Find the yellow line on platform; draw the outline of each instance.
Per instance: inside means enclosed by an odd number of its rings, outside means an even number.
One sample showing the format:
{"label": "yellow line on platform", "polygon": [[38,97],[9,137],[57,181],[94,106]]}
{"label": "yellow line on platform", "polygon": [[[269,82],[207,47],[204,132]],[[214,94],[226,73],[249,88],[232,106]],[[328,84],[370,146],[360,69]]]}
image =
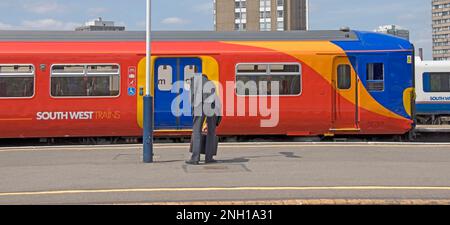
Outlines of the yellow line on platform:
{"label": "yellow line on platform", "polygon": [[[302,147],[307,148],[309,147],[314,148],[323,147],[336,148],[338,147],[355,148],[375,147],[380,148],[421,148],[431,150],[434,148],[439,147],[449,148],[450,144],[425,144],[421,145],[393,144],[324,144],[250,144],[252,143],[244,144],[231,144],[225,143],[219,145],[219,149],[236,149],[245,148],[249,149],[268,148],[298,148]],[[37,152],[42,151],[90,151],[123,150],[137,150],[143,147],[139,145],[124,146],[120,145],[118,146],[112,145],[110,146],[72,146],[68,147],[64,146],[40,147],[10,147],[0,148],[0,152],[16,152],[33,151]],[[188,144],[183,145],[155,145],[153,149],[185,149],[189,148]]]}
{"label": "yellow line on platform", "polygon": [[340,187],[222,187],[188,188],[148,188],[126,189],[109,189],[87,190],[71,190],[49,191],[23,192],[0,193],[0,197],[23,196],[31,196],[54,195],[83,194],[91,194],[114,193],[132,193],[171,192],[211,192],[218,191],[216,192],[247,191],[359,191],[380,191],[384,190],[395,191],[450,191],[450,187],[407,187],[373,186],[344,186]]}

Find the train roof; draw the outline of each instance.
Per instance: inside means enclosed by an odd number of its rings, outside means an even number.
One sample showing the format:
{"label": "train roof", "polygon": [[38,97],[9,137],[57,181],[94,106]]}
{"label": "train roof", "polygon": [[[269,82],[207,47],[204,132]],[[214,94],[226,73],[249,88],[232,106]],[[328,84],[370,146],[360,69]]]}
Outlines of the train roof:
{"label": "train roof", "polygon": [[[152,41],[300,41],[304,40],[317,41],[354,41],[359,40],[355,32],[351,31],[337,31],[326,30],[322,31],[300,31],[278,32],[224,32],[202,31],[156,31],[152,32]],[[84,41],[89,42],[95,41],[96,42],[103,41],[107,42],[120,41],[145,41],[146,36],[146,32],[142,31],[105,32],[62,31],[0,31],[0,42],[64,42],[69,42],[73,41],[80,42]]]}
{"label": "train roof", "polygon": [[[342,31],[301,31],[279,32],[223,32],[201,31],[158,31],[152,32],[152,39],[155,43],[152,50],[154,54],[217,54],[243,52],[259,52],[268,50],[263,48],[252,48],[244,44],[236,45],[230,42],[273,41],[319,41],[330,42],[348,53],[403,51],[412,52],[414,48],[410,42],[405,39],[379,33],[341,30]],[[55,53],[59,54],[70,53],[90,53],[145,54],[145,41],[146,33],[141,31],[109,32],[58,31],[57,31],[0,31],[0,54],[35,54],[39,53],[46,54]],[[315,45],[303,45],[300,51],[309,52],[325,52],[330,53],[331,49],[319,48]],[[193,42],[188,44],[183,42]]]}
{"label": "train roof", "polygon": [[419,57],[416,57],[415,59],[416,67],[429,67],[437,69],[442,69],[449,70],[450,68],[450,61],[437,61],[423,60]]}

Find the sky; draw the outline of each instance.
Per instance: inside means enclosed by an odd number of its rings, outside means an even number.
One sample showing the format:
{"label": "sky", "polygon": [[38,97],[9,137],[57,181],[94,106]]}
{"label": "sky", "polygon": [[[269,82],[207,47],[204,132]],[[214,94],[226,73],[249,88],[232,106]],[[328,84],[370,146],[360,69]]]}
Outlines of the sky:
{"label": "sky", "polygon": [[[113,20],[119,25],[125,25],[128,30],[145,30],[146,0],[11,0],[0,0],[0,30],[7,30],[19,29],[24,30],[72,30],[90,20],[101,17],[105,20]],[[378,0],[374,1],[366,0],[310,0],[310,28],[316,30],[331,29],[335,30],[346,25],[354,30],[373,31],[381,25],[395,24],[410,30],[411,40],[417,48],[424,48],[425,58],[430,60],[432,52],[431,0]],[[152,0],[152,30],[213,30],[213,0]]]}

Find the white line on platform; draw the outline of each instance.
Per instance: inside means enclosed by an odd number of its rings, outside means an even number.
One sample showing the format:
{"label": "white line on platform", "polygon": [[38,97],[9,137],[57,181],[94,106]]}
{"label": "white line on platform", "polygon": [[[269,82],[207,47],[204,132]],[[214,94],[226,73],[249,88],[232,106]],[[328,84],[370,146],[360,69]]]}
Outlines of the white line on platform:
{"label": "white line on platform", "polygon": [[[382,142],[348,143],[344,144],[340,143],[323,143],[319,142],[307,143],[266,143],[257,142],[253,143],[224,143],[220,144],[220,148],[234,149],[245,148],[272,148],[283,147],[287,148],[310,147],[361,147],[369,147],[392,148],[392,147],[399,148],[408,148],[441,147],[450,147],[450,143],[390,143]],[[116,150],[140,150],[143,146],[134,144],[132,145],[109,145],[87,146],[46,146],[42,147],[38,146],[24,147],[10,147],[0,148],[0,152],[40,151],[83,151]],[[184,149],[190,146],[187,144],[156,144],[153,149]]]}
{"label": "white line on platform", "polygon": [[150,188],[128,189],[109,189],[87,190],[71,190],[49,191],[23,192],[0,193],[0,197],[23,196],[31,196],[54,195],[83,194],[91,194],[114,193],[137,193],[166,192],[211,192],[218,191],[216,192],[239,191],[359,191],[381,191],[385,190],[392,191],[450,191],[450,187],[407,187],[373,186],[349,186],[347,187],[344,186],[340,187],[228,187],[182,188]]}

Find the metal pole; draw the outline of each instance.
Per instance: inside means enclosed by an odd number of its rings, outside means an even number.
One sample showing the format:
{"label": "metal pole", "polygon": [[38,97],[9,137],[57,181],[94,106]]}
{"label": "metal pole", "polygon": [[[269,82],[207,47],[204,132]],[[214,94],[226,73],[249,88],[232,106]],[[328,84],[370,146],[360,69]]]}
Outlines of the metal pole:
{"label": "metal pole", "polygon": [[151,60],[151,0],[147,0],[147,7],[146,24],[147,22],[146,34],[147,38],[146,39],[146,92],[144,97],[143,106],[144,110],[143,115],[144,118],[143,123],[144,132],[143,133],[143,159],[144,163],[153,163],[153,98],[151,95]]}
{"label": "metal pole", "polygon": [[419,56],[422,61],[423,59],[423,48],[419,48]]}
{"label": "metal pole", "polygon": [[309,18],[310,8],[309,10],[310,5],[309,0],[306,0],[306,30],[310,30],[310,23],[309,19],[311,18]]}

